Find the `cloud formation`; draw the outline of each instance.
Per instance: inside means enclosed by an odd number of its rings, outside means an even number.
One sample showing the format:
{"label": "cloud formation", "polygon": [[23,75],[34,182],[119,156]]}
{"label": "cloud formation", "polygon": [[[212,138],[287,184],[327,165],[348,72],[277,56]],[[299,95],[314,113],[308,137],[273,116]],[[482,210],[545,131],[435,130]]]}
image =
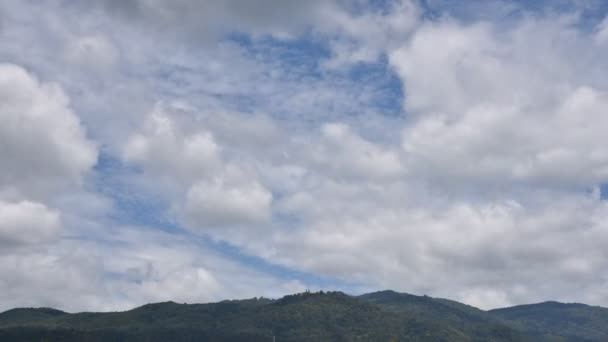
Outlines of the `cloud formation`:
{"label": "cloud formation", "polygon": [[54,201],[66,192],[78,192],[85,175],[95,163],[97,158],[97,149],[94,143],[86,138],[86,134],[78,119],[69,106],[69,99],[58,84],[41,82],[21,67],[13,64],[0,64],[0,96],[2,104],[0,108],[0,159],[2,163],[0,170],[0,250],[11,250],[28,245],[33,245],[57,238],[62,228],[60,209],[54,207]]}
{"label": "cloud formation", "polygon": [[[408,94],[403,105],[413,115],[404,131],[402,144],[412,166],[425,175],[433,173],[449,182],[466,181],[553,183],[558,186],[592,186],[606,181],[608,176],[607,152],[601,143],[604,129],[608,123],[604,114],[607,106],[604,82],[597,79],[590,65],[602,68],[601,56],[605,56],[606,48],[596,46],[594,34],[586,36],[568,23],[557,23],[547,20],[523,19],[516,28],[501,32],[487,23],[469,26],[446,21],[422,27],[410,43],[391,55],[391,61],[408,86]],[[438,52],[436,45],[443,46]]]}
{"label": "cloud formation", "polygon": [[7,197],[27,197],[38,198],[47,196],[58,188],[80,183],[83,176],[96,162],[97,150],[94,144],[86,138],[86,134],[78,119],[69,106],[69,100],[58,84],[40,82],[21,67],[11,64],[0,64],[0,96],[2,103],[0,110],[0,136],[2,140],[0,147],[0,157],[3,161],[3,166],[0,171],[0,193]]}
{"label": "cloud formation", "polygon": [[22,244],[34,243],[42,241],[54,236],[60,228],[60,218],[58,212],[51,210],[42,204],[28,201],[23,201],[14,203],[0,201],[0,245],[11,248],[20,246]]}
{"label": "cloud formation", "polygon": [[[235,296],[276,295],[309,287],[330,287],[317,279],[326,279],[345,290],[386,288],[452,298],[485,308],[550,299],[606,305],[608,210],[603,189],[608,181],[608,151],[604,146],[608,104],[606,19],[575,2],[536,6],[498,1],[452,8],[445,1],[333,2],[256,1],[246,5],[233,1],[132,1],[20,3],[2,4],[0,99],[0,273],[14,275],[0,283],[3,305],[57,306],[73,310],[116,309],[158,300],[205,301]],[[34,23],[28,13],[38,13]]]}

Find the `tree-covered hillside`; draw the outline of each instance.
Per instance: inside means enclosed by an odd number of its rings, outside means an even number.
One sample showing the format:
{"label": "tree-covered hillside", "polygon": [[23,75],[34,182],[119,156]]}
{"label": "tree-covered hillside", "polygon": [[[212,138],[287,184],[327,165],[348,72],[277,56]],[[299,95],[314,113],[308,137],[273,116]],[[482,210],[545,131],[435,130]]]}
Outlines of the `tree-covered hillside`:
{"label": "tree-covered hillside", "polygon": [[[179,304],[172,302],[150,304],[123,312],[95,313],[67,313],[49,308],[31,309],[13,309],[0,314],[0,341],[182,341],[245,342],[272,341],[273,335],[277,342],[338,341],[515,341],[551,340],[556,337],[567,337],[569,341],[604,341],[603,335],[592,328],[606,329],[600,325],[608,322],[608,314],[595,308],[584,306],[577,307],[576,313],[544,307],[540,310],[535,305],[490,311],[488,312],[450,300],[404,294],[391,291],[384,291],[358,296],[350,296],[340,292],[303,293],[284,297],[278,300],[260,299],[238,300],[207,304]],[[590,321],[580,321],[587,314],[595,318]],[[546,317],[542,324],[537,322],[538,314]],[[568,330],[559,334],[560,326]],[[570,324],[563,324],[570,319],[575,320]],[[534,330],[540,324],[544,328]]]}
{"label": "tree-covered hillside", "polygon": [[567,304],[555,302],[545,302],[540,304],[524,305],[488,311],[491,315],[502,318],[504,323],[531,336],[541,337],[549,341],[608,341],[608,309],[600,307],[581,304]]}

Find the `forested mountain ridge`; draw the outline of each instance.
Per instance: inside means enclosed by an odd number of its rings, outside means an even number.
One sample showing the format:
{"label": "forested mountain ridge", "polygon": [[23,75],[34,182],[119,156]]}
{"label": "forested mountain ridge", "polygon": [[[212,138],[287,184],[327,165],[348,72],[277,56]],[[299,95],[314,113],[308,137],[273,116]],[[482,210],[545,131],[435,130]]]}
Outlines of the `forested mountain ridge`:
{"label": "forested mountain ridge", "polygon": [[0,341],[182,341],[245,342],[272,341],[273,336],[280,341],[453,341],[608,341],[608,309],[577,304],[566,304],[551,302],[485,311],[452,300],[387,291],[382,291],[358,296],[350,296],[340,292],[301,293],[277,299],[256,298],[245,300],[231,300],[206,304],[180,304],[172,302],[149,304],[125,312],[89,313],[70,313],[48,308],[19,308],[0,313]]}
{"label": "forested mountain ridge", "polygon": [[553,341],[608,341],[608,308],[575,303],[567,304],[552,301],[535,304],[522,305],[506,308],[491,310],[488,313],[503,320],[508,325],[526,333],[530,336],[544,337],[546,339]]}

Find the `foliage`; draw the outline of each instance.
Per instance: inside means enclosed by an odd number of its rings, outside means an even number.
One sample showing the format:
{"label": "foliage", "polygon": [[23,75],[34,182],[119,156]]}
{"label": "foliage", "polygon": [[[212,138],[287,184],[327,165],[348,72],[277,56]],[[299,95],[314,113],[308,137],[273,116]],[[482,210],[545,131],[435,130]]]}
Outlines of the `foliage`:
{"label": "foliage", "polygon": [[260,298],[205,304],[180,304],[168,302],[145,305],[126,312],[88,313],[71,314],[52,309],[14,309],[0,314],[0,340],[29,342],[50,341],[168,341],[253,342],[272,341],[272,336],[276,336],[276,342],[317,341],[451,341],[603,341],[608,340],[604,331],[608,325],[607,309],[576,305],[556,306],[531,305],[487,312],[450,300],[404,294],[391,291],[383,291],[356,297],[339,292],[300,293],[275,300]]}
{"label": "foliage", "polygon": [[581,304],[567,304],[555,302],[545,302],[540,304],[522,305],[503,309],[491,310],[489,313],[502,319],[505,324],[524,332],[531,336],[535,336],[540,341],[608,341],[608,309],[600,307]]}

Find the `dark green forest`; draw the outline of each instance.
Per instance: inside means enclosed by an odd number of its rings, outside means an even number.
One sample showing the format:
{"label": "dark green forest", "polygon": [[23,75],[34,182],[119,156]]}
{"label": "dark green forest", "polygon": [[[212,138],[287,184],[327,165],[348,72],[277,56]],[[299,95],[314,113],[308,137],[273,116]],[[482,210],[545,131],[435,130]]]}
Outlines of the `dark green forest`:
{"label": "dark green forest", "polygon": [[382,291],[353,297],[340,292],[299,293],[274,300],[263,298],[243,300],[231,300],[207,304],[180,304],[172,302],[149,304],[124,312],[90,313],[69,313],[49,308],[19,308],[0,313],[0,341],[36,341],[171,341],[252,342],[272,341],[274,336],[277,342],[316,341],[387,341],[608,341],[608,309],[580,304],[567,304],[549,302],[485,311],[451,300],[386,291]]}

